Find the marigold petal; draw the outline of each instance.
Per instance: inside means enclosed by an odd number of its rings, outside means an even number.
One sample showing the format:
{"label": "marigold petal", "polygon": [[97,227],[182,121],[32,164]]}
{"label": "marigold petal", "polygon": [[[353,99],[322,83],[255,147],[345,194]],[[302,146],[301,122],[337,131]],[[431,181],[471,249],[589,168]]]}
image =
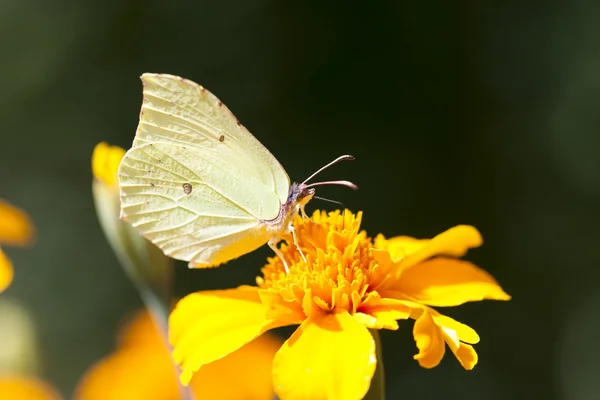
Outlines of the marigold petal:
{"label": "marigold petal", "polygon": [[166,341],[151,314],[148,310],[142,309],[133,314],[120,328],[117,334],[117,349],[138,347],[139,348],[153,348],[162,346],[166,348]]}
{"label": "marigold petal", "polygon": [[397,263],[392,259],[392,255],[386,250],[374,248],[371,248],[370,251],[377,264],[372,271],[369,283],[373,290],[379,290],[388,287],[390,283],[396,281],[391,277],[396,277],[399,270],[398,265],[402,265]]}
{"label": "marigold petal", "polygon": [[[155,327],[148,325],[146,333],[149,338],[138,337],[144,341],[144,346],[137,346],[134,342],[127,343],[125,347],[103,359],[88,370],[78,385],[74,399],[80,400],[174,399],[181,398],[171,358],[167,348]],[[273,357],[283,342],[273,335],[264,334],[223,358],[202,367],[194,376],[190,383],[191,390],[197,399],[213,399],[232,400],[236,399],[269,400],[273,398],[272,372]],[[138,317],[127,330],[141,330],[143,324],[152,322],[148,319]]]}
{"label": "marigold petal", "polygon": [[401,278],[396,281],[392,290],[402,293],[415,301],[432,306],[455,306],[472,301],[480,301],[485,299],[500,300],[509,300],[510,296],[505,293],[493,277],[488,273],[469,262],[448,258],[439,257],[421,263],[407,270],[403,270]]}
{"label": "marigold petal", "polygon": [[342,399],[347,400],[362,399],[368,390],[376,366],[375,341],[367,329],[345,311],[336,313],[321,315],[314,319],[307,319],[284,344],[275,357],[273,367],[273,376],[276,394],[282,399],[327,399],[331,400]]}
{"label": "marigold petal", "polygon": [[259,289],[258,292],[261,300],[263,304],[268,307],[267,316],[268,319],[275,319],[283,321],[288,321],[289,324],[299,324],[306,318],[301,305],[293,301],[285,301],[280,293]]}
{"label": "marigold petal", "polygon": [[445,352],[445,344],[443,332],[435,322],[431,314],[425,310],[415,322],[413,330],[413,334],[419,353],[414,356],[421,366],[425,368],[432,368],[437,366],[441,361]]}
{"label": "marigold petal", "polygon": [[10,260],[0,248],[0,293],[4,290],[9,286],[12,281],[13,277],[13,271],[12,264]]}
{"label": "marigold petal", "polygon": [[414,241],[418,242],[418,240],[410,237],[402,236],[397,237],[387,240],[382,234],[378,234],[373,241],[374,247],[375,249],[387,252],[391,260],[398,261],[406,256],[407,252],[406,249],[411,250],[411,245]]}
{"label": "marigold petal", "polygon": [[462,257],[470,248],[479,247],[482,243],[482,237],[475,227],[464,225],[460,225],[449,229],[431,239],[417,239],[405,236],[401,236],[389,239],[388,244],[390,252],[395,251],[399,246],[406,252],[402,265],[404,269],[409,268],[427,259],[437,255],[443,255],[455,257]]}
{"label": "marigold petal", "polygon": [[453,341],[447,341],[448,344],[451,350],[464,369],[468,370],[472,370],[478,361],[478,356],[472,345],[460,342],[459,341],[457,346]]}
{"label": "marigold petal", "polygon": [[51,387],[48,383],[36,378],[17,375],[8,375],[0,377],[0,391],[3,399],[43,400],[58,400],[62,398],[55,389]]}
{"label": "marigold petal", "polygon": [[28,244],[32,241],[34,234],[34,228],[27,214],[22,210],[0,199],[0,243],[15,246],[22,246]]}
{"label": "marigold petal", "polygon": [[271,400],[275,397],[273,391],[272,368],[274,356],[284,342],[270,333],[265,333],[227,356],[221,359],[202,367],[192,380],[190,384],[196,399],[236,400],[240,399],[253,400]]}
{"label": "marigold petal", "polygon": [[404,318],[400,318],[404,315],[399,316],[398,313],[392,310],[391,311],[385,310],[387,311],[381,311],[371,314],[367,314],[360,312],[353,314],[353,317],[358,321],[370,329],[382,329],[397,330],[399,326],[396,320],[399,319],[406,319]]}
{"label": "marigold petal", "polygon": [[360,312],[358,312],[353,314],[353,316],[358,322],[362,324],[366,327],[370,329],[381,329],[386,328],[392,330],[397,330],[399,327],[396,321],[394,319],[388,326],[384,326],[384,321],[378,319],[372,315]]}
{"label": "marigold petal", "polygon": [[374,329],[383,329],[398,330],[398,325],[396,320],[409,318],[411,314],[411,307],[403,301],[394,299],[386,298],[382,299],[377,295],[375,296],[369,296],[354,316],[359,321],[369,328]]}
{"label": "marigold petal", "polygon": [[166,399],[177,398],[179,391],[173,365],[164,342],[159,341],[155,332],[148,332],[154,339],[154,346],[124,348],[102,359],[87,371],[79,383],[74,398],[78,400],[102,400],[107,399],[116,400],[139,399]]}
{"label": "marigold petal", "polygon": [[476,331],[467,325],[459,322],[447,316],[435,313],[434,318],[436,323],[444,328],[449,329],[455,332],[457,337],[460,341],[472,344],[478,343],[480,339]]}
{"label": "marigold petal", "polygon": [[244,287],[236,289],[200,292],[189,295],[182,299],[171,314],[169,321],[170,341],[174,348],[173,355],[175,362],[181,365],[182,371],[180,379],[184,385],[188,385],[194,373],[202,366],[219,359],[234,351],[270,329],[288,324],[287,322],[275,321],[266,318],[267,307],[261,303],[257,288]]}

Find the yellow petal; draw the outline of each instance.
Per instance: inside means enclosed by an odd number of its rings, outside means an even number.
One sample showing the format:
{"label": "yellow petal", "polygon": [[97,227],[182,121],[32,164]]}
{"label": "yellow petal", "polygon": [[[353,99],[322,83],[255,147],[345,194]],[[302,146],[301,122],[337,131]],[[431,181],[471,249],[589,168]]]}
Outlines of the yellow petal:
{"label": "yellow petal", "polygon": [[258,292],[261,300],[264,305],[268,307],[267,316],[268,319],[275,319],[283,321],[288,321],[289,324],[299,324],[306,318],[301,305],[293,301],[284,301],[281,294],[267,290],[259,289]]}
{"label": "yellow petal", "polygon": [[421,315],[415,322],[413,330],[413,334],[419,353],[414,356],[421,366],[425,368],[432,368],[437,366],[443,358],[445,351],[445,346],[444,337],[442,331],[435,322],[430,312],[424,311]]}
{"label": "yellow petal", "polygon": [[316,319],[306,319],[295,332],[285,343],[276,355],[273,364],[273,377],[276,394],[283,400],[319,400],[323,399],[334,400],[341,399],[345,400],[362,399],[368,390],[376,366],[375,341],[367,329],[345,311],[336,313],[319,315]]}
{"label": "yellow petal", "polygon": [[450,348],[464,369],[468,370],[472,370],[478,361],[478,356],[474,349],[471,345],[460,342],[456,343],[451,340],[446,340]]}
{"label": "yellow petal", "polygon": [[273,391],[272,368],[274,356],[281,346],[282,341],[269,333],[265,333],[236,351],[221,359],[202,367],[192,380],[190,385],[197,400],[206,399],[233,400],[243,399],[250,400],[272,400],[274,396]]}
{"label": "yellow petal", "polygon": [[166,347],[165,339],[162,335],[150,313],[146,308],[138,311],[127,321],[121,326],[117,335],[117,347],[118,349],[135,347],[142,348]]}
{"label": "yellow petal", "polygon": [[396,281],[392,289],[403,294],[414,301],[433,306],[455,306],[472,301],[480,301],[485,299],[500,300],[509,300],[510,296],[506,294],[491,275],[469,262],[448,258],[439,257],[421,263],[403,271],[400,279]]}
{"label": "yellow petal", "polygon": [[[122,349],[102,359],[87,371],[78,386],[74,398],[78,400],[102,400],[106,399],[117,400],[140,399],[176,399],[178,394],[178,387],[174,368],[171,362],[166,346],[158,340],[155,347],[147,347],[143,349],[136,347]],[[153,337],[158,336],[150,332]]]}
{"label": "yellow petal", "polygon": [[372,271],[369,284],[372,290],[377,291],[387,288],[389,285],[394,283],[399,274],[400,270],[399,266],[402,265],[401,260],[395,261],[392,258],[392,254],[387,250],[375,248],[371,248],[370,251],[377,264]]}
{"label": "yellow petal", "polygon": [[360,307],[357,313],[352,316],[370,329],[383,329],[398,330],[398,325],[396,320],[409,318],[411,314],[411,306],[400,300],[387,298],[382,298],[375,292],[371,292]]}
{"label": "yellow petal", "polygon": [[174,347],[173,358],[182,368],[180,379],[183,384],[187,385],[196,371],[204,365],[219,359],[236,350],[268,330],[277,327],[286,325],[287,322],[274,321],[266,318],[267,307],[261,303],[256,287],[245,287],[231,290],[198,292],[187,296],[180,301],[172,313],[169,320],[170,342]]}
{"label": "yellow petal", "polygon": [[[78,385],[75,400],[94,400],[177,399],[181,398],[174,367],[165,342],[154,324],[148,312],[144,311],[136,314],[132,320],[120,330],[119,337],[118,350],[94,365],[86,373]],[[237,399],[260,400],[269,400],[273,399],[272,366],[273,358],[283,342],[277,336],[264,334],[225,357],[202,367],[194,376],[190,383],[190,388],[196,399],[212,399],[233,400]]]}
{"label": "yellow petal", "polygon": [[58,400],[62,398],[51,386],[37,378],[13,375],[0,377],[0,392],[2,399],[43,400]]}
{"label": "yellow petal", "polygon": [[456,333],[455,335],[460,341],[472,344],[478,343],[480,338],[476,331],[467,325],[461,323],[447,316],[440,314],[436,312],[434,315],[434,319],[438,325],[443,327],[444,331],[451,330]]}
{"label": "yellow petal", "polygon": [[6,244],[16,246],[22,246],[31,242],[34,235],[34,228],[27,214],[22,210],[0,199],[0,244]]}
{"label": "yellow petal", "polygon": [[92,170],[94,177],[109,186],[117,186],[117,181],[118,167],[125,153],[125,150],[117,146],[111,146],[104,142],[100,142],[94,149],[92,156]]}
{"label": "yellow petal", "polygon": [[464,225],[460,225],[449,229],[431,239],[417,239],[405,236],[401,236],[389,239],[388,244],[390,251],[398,251],[397,248],[402,248],[406,254],[402,265],[404,269],[409,268],[427,259],[437,255],[443,255],[455,257],[460,257],[467,253],[468,249],[480,246],[483,242],[480,234],[475,227]]}
{"label": "yellow petal", "polygon": [[13,270],[11,262],[0,248],[0,293],[4,290],[9,286],[12,281],[13,277]]}
{"label": "yellow petal", "polygon": [[401,236],[387,240],[382,234],[378,234],[375,238],[373,242],[375,249],[387,251],[391,260],[398,261],[406,256],[408,250],[412,250],[411,243],[419,240],[409,237]]}

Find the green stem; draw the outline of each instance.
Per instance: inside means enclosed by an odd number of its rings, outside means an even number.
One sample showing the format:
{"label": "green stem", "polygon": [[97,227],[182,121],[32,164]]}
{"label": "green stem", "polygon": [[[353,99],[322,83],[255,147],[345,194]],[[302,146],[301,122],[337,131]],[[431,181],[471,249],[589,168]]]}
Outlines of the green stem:
{"label": "green stem", "polygon": [[371,381],[371,385],[369,390],[363,400],[385,400],[385,390],[384,367],[382,352],[382,348],[378,330],[372,329],[370,332],[374,339],[376,348],[376,352],[377,364],[375,372]]}

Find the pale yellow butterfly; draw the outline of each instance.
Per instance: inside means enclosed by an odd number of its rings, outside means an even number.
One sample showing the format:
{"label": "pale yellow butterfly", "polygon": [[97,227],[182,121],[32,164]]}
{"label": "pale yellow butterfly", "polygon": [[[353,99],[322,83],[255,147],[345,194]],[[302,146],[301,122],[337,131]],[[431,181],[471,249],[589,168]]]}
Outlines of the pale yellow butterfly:
{"label": "pale yellow butterfly", "polygon": [[189,267],[206,267],[215,266],[250,252],[267,243],[283,261],[286,271],[288,266],[277,245],[284,234],[291,233],[296,243],[292,222],[295,217],[313,197],[316,185],[335,184],[357,188],[349,181],[332,181],[307,184],[317,173],[341,160],[352,160],[353,156],[343,155],[320,169],[303,182],[290,184],[290,179],[279,162],[237,119],[220,100],[200,85],[177,76],[147,73],[142,75],[143,99],[139,123],[132,148],[128,150],[119,167],[119,183],[121,198],[121,217],[130,222],[141,234],[160,248],[169,256],[189,262]]}

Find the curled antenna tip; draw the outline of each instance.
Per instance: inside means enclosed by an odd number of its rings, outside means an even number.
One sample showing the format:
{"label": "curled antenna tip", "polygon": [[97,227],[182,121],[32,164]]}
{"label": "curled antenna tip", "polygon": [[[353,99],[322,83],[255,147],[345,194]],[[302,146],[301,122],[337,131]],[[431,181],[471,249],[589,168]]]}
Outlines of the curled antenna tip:
{"label": "curled antenna tip", "polygon": [[324,170],[337,163],[341,161],[352,160],[354,160],[354,157],[350,155],[342,155],[319,169],[302,182],[304,184],[306,183],[318,174]]}
{"label": "curled antenna tip", "polygon": [[352,189],[357,190],[358,186],[353,183],[349,181],[343,180],[338,180],[334,181],[330,181],[318,182],[306,185],[305,187],[309,188],[310,187],[328,185],[340,185],[349,187]]}

